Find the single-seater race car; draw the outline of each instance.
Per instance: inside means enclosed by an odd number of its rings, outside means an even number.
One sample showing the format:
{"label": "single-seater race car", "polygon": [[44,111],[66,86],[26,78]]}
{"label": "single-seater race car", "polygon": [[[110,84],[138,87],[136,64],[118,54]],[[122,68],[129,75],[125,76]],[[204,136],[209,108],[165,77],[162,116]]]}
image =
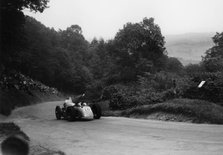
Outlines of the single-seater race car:
{"label": "single-seater race car", "polygon": [[55,111],[55,113],[57,120],[63,119],[62,118],[67,120],[69,121],[83,119],[100,119],[101,115],[101,107],[97,104],[88,104],[84,102],[74,103],[70,97],[69,99],[65,100],[64,104],[61,106],[56,106]]}

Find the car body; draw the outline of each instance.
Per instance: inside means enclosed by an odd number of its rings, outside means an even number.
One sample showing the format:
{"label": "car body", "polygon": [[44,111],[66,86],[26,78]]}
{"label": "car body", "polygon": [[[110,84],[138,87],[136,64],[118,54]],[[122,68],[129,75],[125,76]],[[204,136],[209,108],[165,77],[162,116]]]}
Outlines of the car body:
{"label": "car body", "polygon": [[64,119],[68,120],[85,119],[100,119],[101,115],[101,109],[99,105],[97,104],[92,104],[88,105],[85,103],[79,103],[71,106],[65,107],[64,105],[60,106],[56,106],[55,111],[56,118],[59,120],[63,118]]}

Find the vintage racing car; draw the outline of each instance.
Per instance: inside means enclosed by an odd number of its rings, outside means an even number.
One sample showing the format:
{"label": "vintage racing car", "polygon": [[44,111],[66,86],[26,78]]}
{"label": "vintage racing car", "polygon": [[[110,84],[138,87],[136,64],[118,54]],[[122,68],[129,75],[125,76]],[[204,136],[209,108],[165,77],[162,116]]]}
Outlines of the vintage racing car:
{"label": "vintage racing car", "polygon": [[85,102],[73,103],[71,99],[67,100],[65,100],[65,103],[61,106],[56,106],[55,110],[55,114],[58,121],[59,120],[63,118],[70,121],[80,119],[100,119],[101,115],[101,107],[97,104],[89,104],[89,105],[86,103]]}

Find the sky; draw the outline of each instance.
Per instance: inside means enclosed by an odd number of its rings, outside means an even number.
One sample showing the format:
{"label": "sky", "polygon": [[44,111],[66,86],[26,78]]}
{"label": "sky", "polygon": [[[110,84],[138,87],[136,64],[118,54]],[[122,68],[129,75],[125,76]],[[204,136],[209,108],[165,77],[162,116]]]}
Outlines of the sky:
{"label": "sky", "polygon": [[84,36],[88,41],[95,37],[97,38],[112,39],[118,31],[124,27],[122,26],[128,22],[136,23],[141,21],[145,17],[149,18],[151,17],[155,18],[155,23],[159,25],[163,35],[191,33],[216,32],[223,32],[223,0],[51,0],[48,4],[49,7],[42,13],[34,13],[24,10],[25,14],[33,17],[48,27],[54,27],[56,30],[61,29],[63,30],[72,25],[76,24],[81,26]]}

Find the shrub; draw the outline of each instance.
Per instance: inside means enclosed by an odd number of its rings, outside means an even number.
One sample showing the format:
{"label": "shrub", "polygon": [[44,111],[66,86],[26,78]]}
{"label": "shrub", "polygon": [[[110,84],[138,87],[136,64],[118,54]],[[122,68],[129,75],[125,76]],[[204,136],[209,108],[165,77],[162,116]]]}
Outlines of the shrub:
{"label": "shrub", "polygon": [[177,97],[175,96],[180,96],[182,92],[182,90],[185,86],[183,81],[186,80],[177,75],[172,73],[164,72],[160,72],[155,74],[150,74],[148,73],[144,75],[146,76],[140,76],[138,81],[139,85],[140,95],[143,95],[153,103],[161,102]]}
{"label": "shrub", "polygon": [[115,85],[110,88],[109,87],[110,92],[111,93],[107,96],[110,97],[110,101],[109,106],[112,110],[120,110],[125,109],[136,106],[136,105],[140,104],[135,96],[135,91],[136,91],[134,86],[130,87],[132,86],[117,85]]}
{"label": "shrub", "polygon": [[[191,81],[189,85],[185,90],[183,94],[183,98],[184,97],[195,99],[200,99],[210,101],[217,103],[219,102],[223,102],[223,73],[221,72],[212,73],[208,72],[204,72],[206,73],[200,73],[191,75]],[[202,80],[206,81],[206,82],[203,87],[199,89],[198,86],[198,85]]]}
{"label": "shrub", "polygon": [[173,98],[176,97],[176,88],[177,88],[175,80],[177,76],[170,73],[162,72],[155,74],[147,74],[144,76],[140,76],[138,82],[133,84],[127,84],[123,85],[123,84],[109,86],[104,89],[102,97],[104,99],[110,100],[110,101],[109,105],[112,110],[121,110],[130,108],[142,105],[152,104],[162,102]]}
{"label": "shrub", "polygon": [[[206,100],[214,102],[223,102],[223,73],[204,73],[200,72],[187,75],[183,76],[183,77],[176,74],[165,72],[159,72],[154,74],[147,73],[143,76],[139,76],[137,83],[113,85],[106,87],[103,91],[102,98],[105,100],[111,100],[109,105],[111,109],[115,110],[126,109],[141,105],[145,105],[158,103],[166,101],[175,98],[184,98],[199,99]],[[203,80],[207,81],[205,85],[200,89],[198,87],[199,83]]]}
{"label": "shrub", "polygon": [[95,81],[91,83],[91,84],[87,86],[86,91],[86,97],[89,99],[93,99],[93,100],[101,98],[101,96],[104,85],[102,81],[98,80],[99,81]]}
{"label": "shrub", "polygon": [[166,72],[159,72],[155,74],[146,73],[144,76],[139,76],[138,81],[141,88],[141,89],[145,89],[152,88],[156,90],[157,91],[161,91],[169,89],[176,86],[175,85],[176,79],[179,77],[175,74]]}

